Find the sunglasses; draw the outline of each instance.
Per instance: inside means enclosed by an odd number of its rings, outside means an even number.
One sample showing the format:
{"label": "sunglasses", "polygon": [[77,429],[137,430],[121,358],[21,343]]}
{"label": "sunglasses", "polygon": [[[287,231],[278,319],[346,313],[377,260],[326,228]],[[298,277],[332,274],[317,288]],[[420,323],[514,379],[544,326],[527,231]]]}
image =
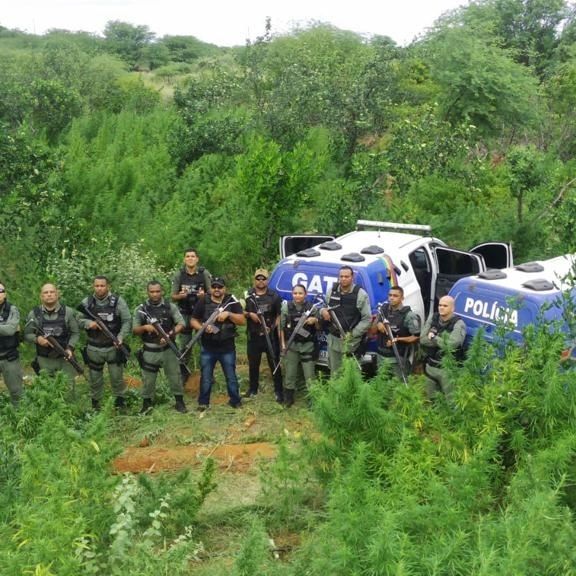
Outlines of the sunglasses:
{"label": "sunglasses", "polygon": [[224,287],[223,285],[217,284],[213,284],[212,283],[211,288],[216,289],[223,289]]}
{"label": "sunglasses", "polygon": [[255,279],[258,281],[263,281],[267,280],[267,278],[263,276],[257,276]]}
{"label": "sunglasses", "polygon": [[4,293],[7,291],[3,288],[0,288],[0,293]]}

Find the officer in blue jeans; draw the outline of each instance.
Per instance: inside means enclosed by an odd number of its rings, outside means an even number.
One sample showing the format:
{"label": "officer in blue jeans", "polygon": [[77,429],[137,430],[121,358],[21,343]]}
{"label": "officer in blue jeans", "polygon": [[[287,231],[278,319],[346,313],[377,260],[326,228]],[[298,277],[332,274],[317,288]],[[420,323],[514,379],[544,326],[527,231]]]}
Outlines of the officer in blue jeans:
{"label": "officer in blue jeans", "polygon": [[[230,407],[237,408],[241,406],[238,378],[236,372],[236,359],[235,340],[237,333],[237,326],[245,325],[246,321],[241,304],[233,296],[226,293],[225,279],[219,277],[213,277],[211,284],[211,291],[198,301],[194,309],[191,320],[191,327],[196,330],[204,329],[201,339],[201,383],[198,401],[198,411],[205,411],[209,408],[214,369],[217,362],[221,364],[226,381]],[[216,310],[220,310],[212,322],[206,323]]]}

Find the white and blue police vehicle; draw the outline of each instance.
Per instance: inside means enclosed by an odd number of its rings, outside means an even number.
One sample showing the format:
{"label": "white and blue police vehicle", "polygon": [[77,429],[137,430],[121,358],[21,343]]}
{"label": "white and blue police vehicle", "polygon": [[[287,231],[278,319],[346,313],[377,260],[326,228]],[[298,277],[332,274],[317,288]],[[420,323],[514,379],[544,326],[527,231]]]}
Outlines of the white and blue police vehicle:
{"label": "white and blue police vehicle", "polygon": [[529,262],[499,270],[488,270],[456,282],[449,292],[455,298],[455,313],[463,319],[467,326],[467,339],[468,343],[481,328],[484,337],[488,342],[493,342],[500,337],[499,326],[506,337],[517,343],[521,343],[523,339],[523,330],[529,325],[545,322],[556,324],[557,329],[568,331],[566,314],[574,313],[566,306],[566,302],[576,302],[576,289],[574,283],[574,273],[575,255],[565,255],[542,261]]}
{"label": "white and blue police vehicle", "polygon": [[[476,275],[490,268],[506,268],[513,265],[511,245],[499,242],[484,243],[467,251],[458,250],[447,246],[445,242],[430,235],[431,227],[424,225],[358,220],[356,230],[338,237],[309,235],[284,236],[280,241],[281,260],[274,269],[270,277],[269,286],[277,291],[283,299],[290,300],[292,288],[299,283],[305,286],[311,301],[319,294],[325,295],[330,287],[337,282],[339,270],[344,265],[350,266],[354,272],[355,283],[365,289],[369,296],[372,312],[376,314],[378,305],[388,300],[388,292],[391,286],[398,285],[404,289],[404,302],[418,314],[423,322],[435,310],[439,298],[447,294],[452,286],[461,278]],[[376,363],[375,343],[361,361],[374,367]],[[326,346],[321,346],[319,364],[324,367],[328,364]]]}

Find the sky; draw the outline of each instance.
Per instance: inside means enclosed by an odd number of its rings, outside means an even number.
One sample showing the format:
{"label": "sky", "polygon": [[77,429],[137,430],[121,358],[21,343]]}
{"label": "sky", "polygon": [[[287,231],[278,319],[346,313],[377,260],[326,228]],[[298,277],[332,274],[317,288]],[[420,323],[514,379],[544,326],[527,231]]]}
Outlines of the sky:
{"label": "sky", "polygon": [[338,28],[364,34],[388,35],[399,44],[407,44],[428,27],[445,11],[467,4],[466,0],[215,0],[2,0],[0,4],[0,26],[40,34],[54,28],[76,31],[80,30],[101,35],[108,20],[118,20],[136,25],[145,25],[159,37],[166,35],[190,35],[202,41],[222,46],[243,45],[247,39],[253,40],[258,36],[263,35],[266,17],[271,17],[272,33],[288,32],[296,25],[305,26],[313,22],[330,23]]}

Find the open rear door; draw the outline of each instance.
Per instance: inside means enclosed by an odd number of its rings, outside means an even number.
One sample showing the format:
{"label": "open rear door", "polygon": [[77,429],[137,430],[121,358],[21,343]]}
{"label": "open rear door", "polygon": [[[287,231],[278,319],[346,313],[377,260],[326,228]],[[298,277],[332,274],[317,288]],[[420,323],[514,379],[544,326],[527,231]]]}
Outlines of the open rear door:
{"label": "open rear door", "polygon": [[334,240],[334,236],[316,235],[292,235],[290,236],[284,236],[280,238],[280,246],[279,244],[280,258],[282,259],[301,251],[312,247],[322,243]]}
{"label": "open rear door", "polygon": [[470,251],[471,253],[481,255],[487,268],[498,269],[508,268],[513,266],[513,259],[512,248],[509,243],[499,242],[487,242],[474,247]]}
{"label": "open rear door", "polygon": [[480,255],[445,247],[436,246],[434,249],[438,266],[438,270],[435,287],[435,299],[436,305],[440,298],[448,294],[451,287],[461,278],[477,274],[485,270],[484,260]]}

